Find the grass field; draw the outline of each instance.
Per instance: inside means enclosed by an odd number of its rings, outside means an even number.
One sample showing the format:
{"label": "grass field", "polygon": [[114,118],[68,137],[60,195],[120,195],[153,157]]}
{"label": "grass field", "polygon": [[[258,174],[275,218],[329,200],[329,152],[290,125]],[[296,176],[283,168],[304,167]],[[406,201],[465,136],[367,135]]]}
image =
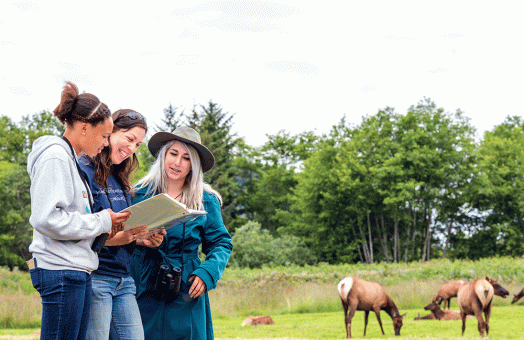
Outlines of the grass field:
{"label": "grass field", "polygon": [[[214,319],[215,338],[220,339],[275,339],[279,338],[292,339],[345,339],[343,312],[318,313],[306,313],[279,315],[271,317],[275,320],[275,325],[253,326],[241,326],[244,317],[220,317]],[[367,330],[366,339],[382,339],[393,338],[398,340],[407,339],[475,339],[479,338],[476,319],[467,320],[465,336],[461,338],[461,321],[412,320],[417,314],[426,315],[426,310],[404,310],[407,314],[399,337],[394,336],[391,319],[383,311],[381,314],[385,335],[382,336],[376,317],[371,313]],[[490,324],[490,339],[524,339],[524,306],[518,306],[494,307]],[[11,334],[6,330],[0,331],[0,339],[38,339],[38,336],[29,336],[35,329],[25,329],[13,334],[14,330],[10,330]],[[354,338],[362,338],[364,322],[363,312],[357,312],[352,323],[352,334]]]}
{"label": "grass field", "polygon": [[[461,339],[461,321],[413,321],[414,316],[429,314],[422,308],[429,303],[441,284],[450,280],[461,279],[470,280],[474,278],[487,276],[495,278],[512,294],[506,299],[494,297],[492,318],[490,322],[490,339],[524,339],[524,299],[515,305],[510,305],[511,297],[524,287],[524,267],[522,259],[506,258],[491,258],[478,261],[460,261],[434,260],[423,263],[362,265],[364,264],[334,265],[321,264],[317,266],[264,268],[260,269],[227,269],[215,290],[209,291],[216,339],[344,339],[345,335],[343,312],[336,289],[337,283],[344,277],[349,275],[380,283],[392,298],[402,314],[407,313],[400,337],[394,337],[391,319],[385,312],[381,313],[385,336],[381,334],[375,315],[370,314],[366,338],[425,339]],[[40,326],[41,304],[39,295],[32,287],[28,273],[0,268],[0,339],[19,339],[30,340],[39,338],[31,335]],[[247,315],[269,315],[276,321],[274,325],[240,327]],[[357,312],[352,323],[352,336],[361,339],[363,331],[363,312]],[[464,339],[478,338],[477,320],[468,320]],[[452,309],[458,310],[456,299],[452,299]]]}
{"label": "grass field", "polygon": [[[274,325],[241,327],[242,318],[222,318],[214,320],[215,334],[216,338],[240,338],[244,339],[267,338],[335,339],[341,339],[345,338],[343,311],[338,312],[278,315],[273,317]],[[448,339],[461,338],[461,330],[462,324],[460,320],[447,321],[431,320],[412,320],[417,314],[426,315],[427,311],[415,309],[417,310],[403,310],[408,313],[405,318],[400,337],[395,338],[391,319],[385,312],[381,312],[381,316],[385,334],[383,337],[374,313],[370,314],[366,338],[425,339],[431,337],[442,339]],[[524,306],[509,306],[507,307],[494,307],[492,311],[492,317],[490,321],[490,339],[524,339]],[[363,334],[364,324],[364,312],[357,312],[352,322],[352,337],[361,338]],[[476,319],[467,320],[464,339],[479,338]]]}

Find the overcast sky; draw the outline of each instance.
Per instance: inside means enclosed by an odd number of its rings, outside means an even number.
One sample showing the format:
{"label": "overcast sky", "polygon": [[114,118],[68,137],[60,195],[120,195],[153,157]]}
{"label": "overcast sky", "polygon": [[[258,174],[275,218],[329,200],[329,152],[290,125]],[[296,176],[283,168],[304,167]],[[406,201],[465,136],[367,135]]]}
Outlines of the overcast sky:
{"label": "overcast sky", "polygon": [[503,121],[507,115],[523,115],[524,62],[522,5],[520,1],[280,1],[236,0],[222,1],[6,1],[0,0],[0,91],[1,115],[7,115],[17,122],[24,116],[57,107],[65,80],[75,82],[81,91],[95,94],[113,110],[130,107],[144,114],[150,123],[160,123],[164,110],[170,103],[189,112],[195,104],[205,104],[211,100],[221,106],[224,111],[233,114],[233,130],[250,145],[259,146],[266,142],[266,135],[285,130],[293,134],[308,131],[327,133],[345,114],[347,122],[359,125],[363,116],[376,114],[378,110],[391,105],[401,114],[427,96],[447,111],[462,110],[481,134]]}

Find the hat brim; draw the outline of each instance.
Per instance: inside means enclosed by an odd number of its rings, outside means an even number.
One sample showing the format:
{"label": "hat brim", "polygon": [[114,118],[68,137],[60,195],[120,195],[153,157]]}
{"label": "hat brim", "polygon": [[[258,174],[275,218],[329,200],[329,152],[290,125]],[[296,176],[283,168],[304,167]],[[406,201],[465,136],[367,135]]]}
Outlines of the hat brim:
{"label": "hat brim", "polygon": [[156,158],[160,149],[162,148],[162,146],[171,141],[178,140],[188,144],[194,147],[197,151],[200,157],[203,172],[207,172],[213,168],[215,162],[214,157],[210,150],[203,145],[193,141],[168,132],[156,132],[151,138],[148,143],[148,148],[151,154]]}

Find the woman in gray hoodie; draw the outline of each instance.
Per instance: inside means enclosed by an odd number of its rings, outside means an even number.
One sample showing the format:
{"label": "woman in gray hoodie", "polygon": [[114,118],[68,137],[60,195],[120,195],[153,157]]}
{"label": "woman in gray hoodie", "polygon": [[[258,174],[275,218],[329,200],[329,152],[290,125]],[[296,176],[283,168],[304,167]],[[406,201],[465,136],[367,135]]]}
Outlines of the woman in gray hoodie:
{"label": "woman in gray hoodie", "polygon": [[108,232],[110,237],[121,229],[121,224],[129,217],[129,213],[114,213],[111,208],[92,214],[92,195],[86,182],[82,176],[76,159],[77,155],[84,154],[94,157],[108,144],[108,136],[112,133],[113,123],[109,108],[95,96],[88,93],[79,94],[78,88],[69,82],[65,85],[59,106],[54,110],[54,115],[67,127],[62,138],[55,136],[44,136],[37,139],[28,158],[27,168],[31,181],[31,215],[29,221],[33,228],[33,240],[29,248],[33,256],[28,262],[33,285],[42,297],[42,306],[41,339],[85,339],[91,303],[91,272],[98,268],[98,255],[92,250],[94,238]]}

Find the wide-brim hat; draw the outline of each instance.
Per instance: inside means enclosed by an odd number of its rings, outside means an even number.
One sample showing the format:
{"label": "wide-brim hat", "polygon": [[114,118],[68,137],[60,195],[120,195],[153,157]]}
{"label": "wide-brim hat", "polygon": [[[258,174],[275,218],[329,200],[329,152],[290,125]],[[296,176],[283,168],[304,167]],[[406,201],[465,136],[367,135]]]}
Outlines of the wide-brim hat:
{"label": "wide-brim hat", "polygon": [[156,158],[158,153],[162,146],[171,141],[178,140],[195,147],[200,157],[203,172],[207,172],[213,168],[215,162],[214,157],[210,150],[201,144],[201,138],[197,131],[187,126],[183,126],[177,128],[173,133],[165,132],[156,132],[151,138],[148,143],[148,148],[152,155]]}

